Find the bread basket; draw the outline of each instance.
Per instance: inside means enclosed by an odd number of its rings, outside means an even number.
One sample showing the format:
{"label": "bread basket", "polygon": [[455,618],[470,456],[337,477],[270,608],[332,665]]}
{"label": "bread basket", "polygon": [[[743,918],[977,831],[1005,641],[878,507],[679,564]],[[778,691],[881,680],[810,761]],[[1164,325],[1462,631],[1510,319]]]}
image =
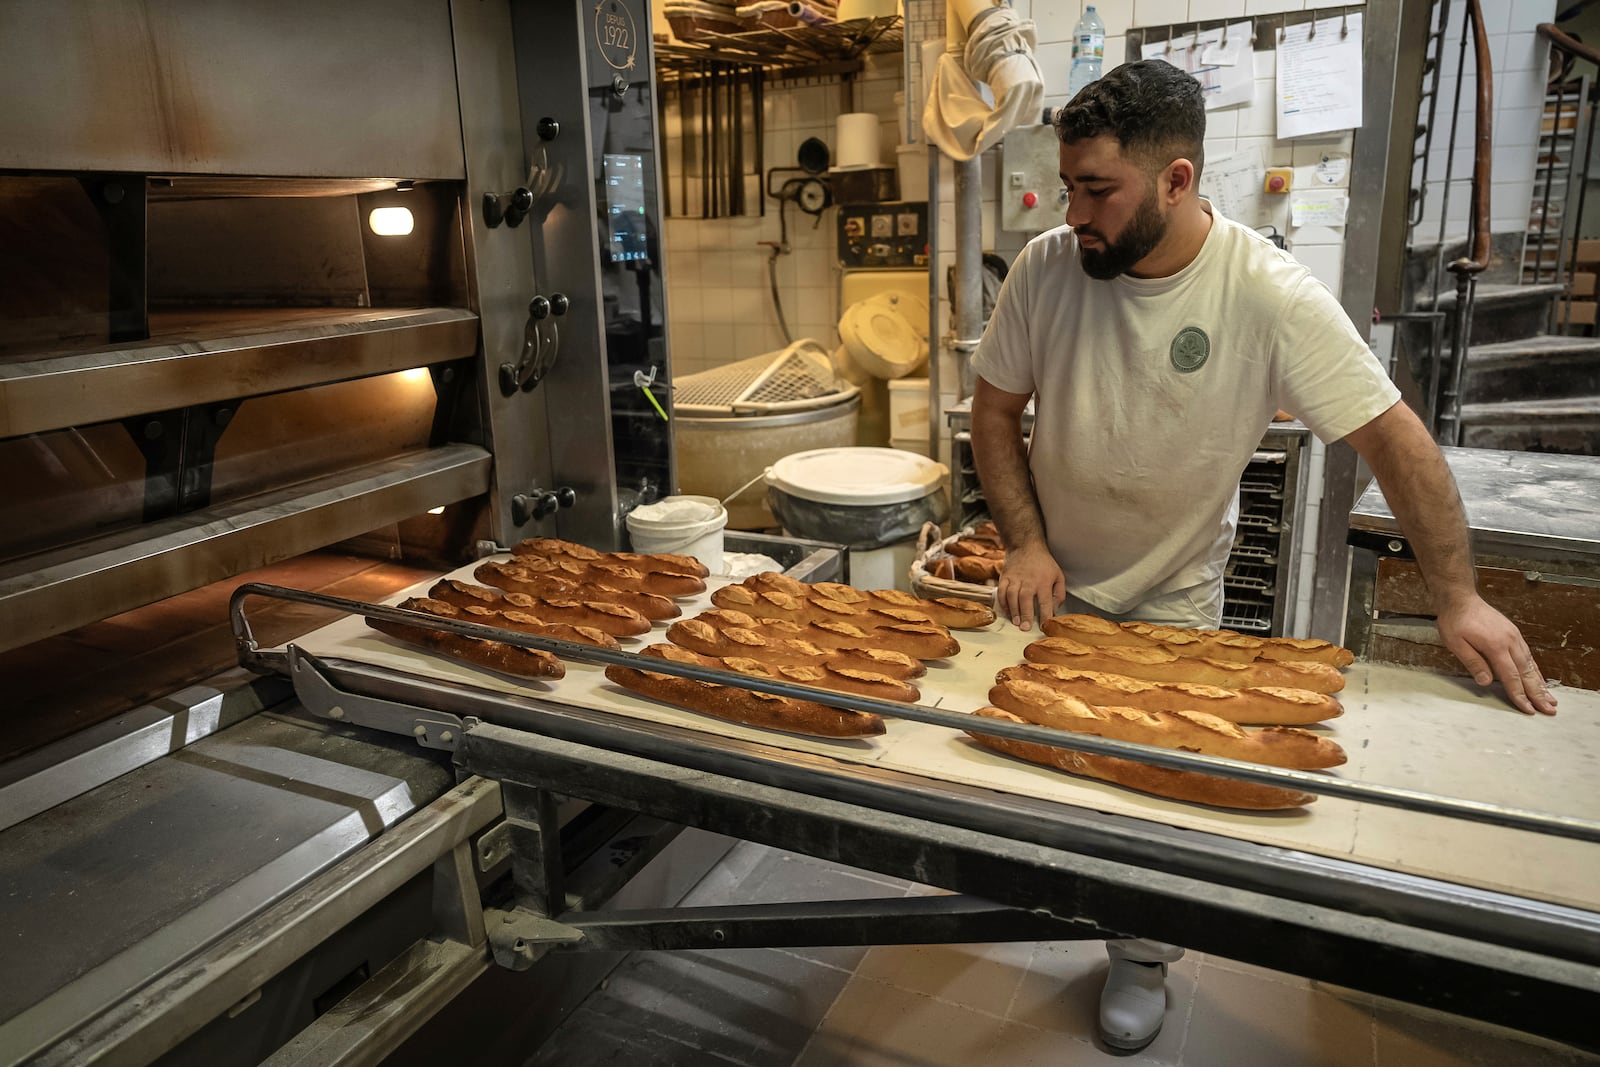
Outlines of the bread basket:
{"label": "bread basket", "polygon": [[961,537],[973,533],[972,527],[965,528],[947,537],[942,536],[940,526],[929,521],[923,525],[919,534],[917,553],[910,567],[910,585],[912,594],[926,598],[953,597],[972,600],[992,606],[996,604],[997,590],[994,586],[938,577],[930,573],[930,564],[948,555],[948,546]]}

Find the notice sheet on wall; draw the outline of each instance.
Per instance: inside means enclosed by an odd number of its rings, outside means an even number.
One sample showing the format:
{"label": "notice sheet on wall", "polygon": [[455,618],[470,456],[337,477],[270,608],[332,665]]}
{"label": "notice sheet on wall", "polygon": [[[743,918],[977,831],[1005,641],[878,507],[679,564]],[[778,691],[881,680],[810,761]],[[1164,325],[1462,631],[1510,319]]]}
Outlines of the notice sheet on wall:
{"label": "notice sheet on wall", "polygon": [[1362,120],[1362,14],[1352,13],[1286,27],[1278,41],[1276,71],[1277,137],[1281,140],[1360,127]]}
{"label": "notice sheet on wall", "polygon": [[1169,40],[1142,45],[1140,59],[1161,59],[1193,75],[1201,83],[1206,109],[1211,110],[1248,103],[1252,100],[1254,61],[1250,44],[1252,32],[1251,22],[1241,22],[1177,36]]}

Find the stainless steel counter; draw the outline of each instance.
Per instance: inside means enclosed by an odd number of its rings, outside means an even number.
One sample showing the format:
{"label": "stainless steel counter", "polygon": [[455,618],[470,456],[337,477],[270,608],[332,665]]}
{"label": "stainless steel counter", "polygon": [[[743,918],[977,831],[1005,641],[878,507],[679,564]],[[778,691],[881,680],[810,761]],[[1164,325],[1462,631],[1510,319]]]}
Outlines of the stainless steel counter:
{"label": "stainless steel counter", "polygon": [[[1574,456],[1449,447],[1442,450],[1458,485],[1477,551],[1516,556],[1524,555],[1530,550],[1600,558],[1600,457]],[[1360,497],[1350,515],[1351,529],[1381,535],[1399,535],[1400,528],[1376,481]]]}

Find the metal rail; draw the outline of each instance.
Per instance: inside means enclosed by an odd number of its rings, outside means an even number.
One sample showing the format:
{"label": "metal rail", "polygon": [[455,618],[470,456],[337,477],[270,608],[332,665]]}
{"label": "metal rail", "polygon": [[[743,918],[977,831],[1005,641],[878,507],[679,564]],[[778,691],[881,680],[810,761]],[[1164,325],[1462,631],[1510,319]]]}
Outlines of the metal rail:
{"label": "metal rail", "polygon": [[[230,600],[230,616],[242,666],[263,673],[284,673],[282,657],[264,657],[255,642],[243,610],[244,600],[257,596],[337,609],[352,614],[549,652],[564,660],[599,665],[614,665],[825,704],[844,709],[1098,755],[1131,760],[1145,764],[1370,803],[1600,844],[1600,823],[1584,819],[1431,794],[1407,789],[1342,780],[1315,773],[1274,767],[1074,733],[1030,724],[1024,725],[916,705],[891,702],[618,651],[609,650],[415,612],[262,583],[240,585]],[[408,734],[414,729],[409,721],[395,724]]]}

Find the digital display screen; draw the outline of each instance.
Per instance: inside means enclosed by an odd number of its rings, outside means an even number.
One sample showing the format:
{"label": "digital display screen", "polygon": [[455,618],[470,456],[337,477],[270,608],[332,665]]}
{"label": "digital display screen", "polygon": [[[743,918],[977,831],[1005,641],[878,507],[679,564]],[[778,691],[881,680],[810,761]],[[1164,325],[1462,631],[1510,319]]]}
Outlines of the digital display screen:
{"label": "digital display screen", "polygon": [[630,154],[604,154],[602,158],[606,217],[608,238],[607,256],[609,263],[648,261],[643,156]]}

